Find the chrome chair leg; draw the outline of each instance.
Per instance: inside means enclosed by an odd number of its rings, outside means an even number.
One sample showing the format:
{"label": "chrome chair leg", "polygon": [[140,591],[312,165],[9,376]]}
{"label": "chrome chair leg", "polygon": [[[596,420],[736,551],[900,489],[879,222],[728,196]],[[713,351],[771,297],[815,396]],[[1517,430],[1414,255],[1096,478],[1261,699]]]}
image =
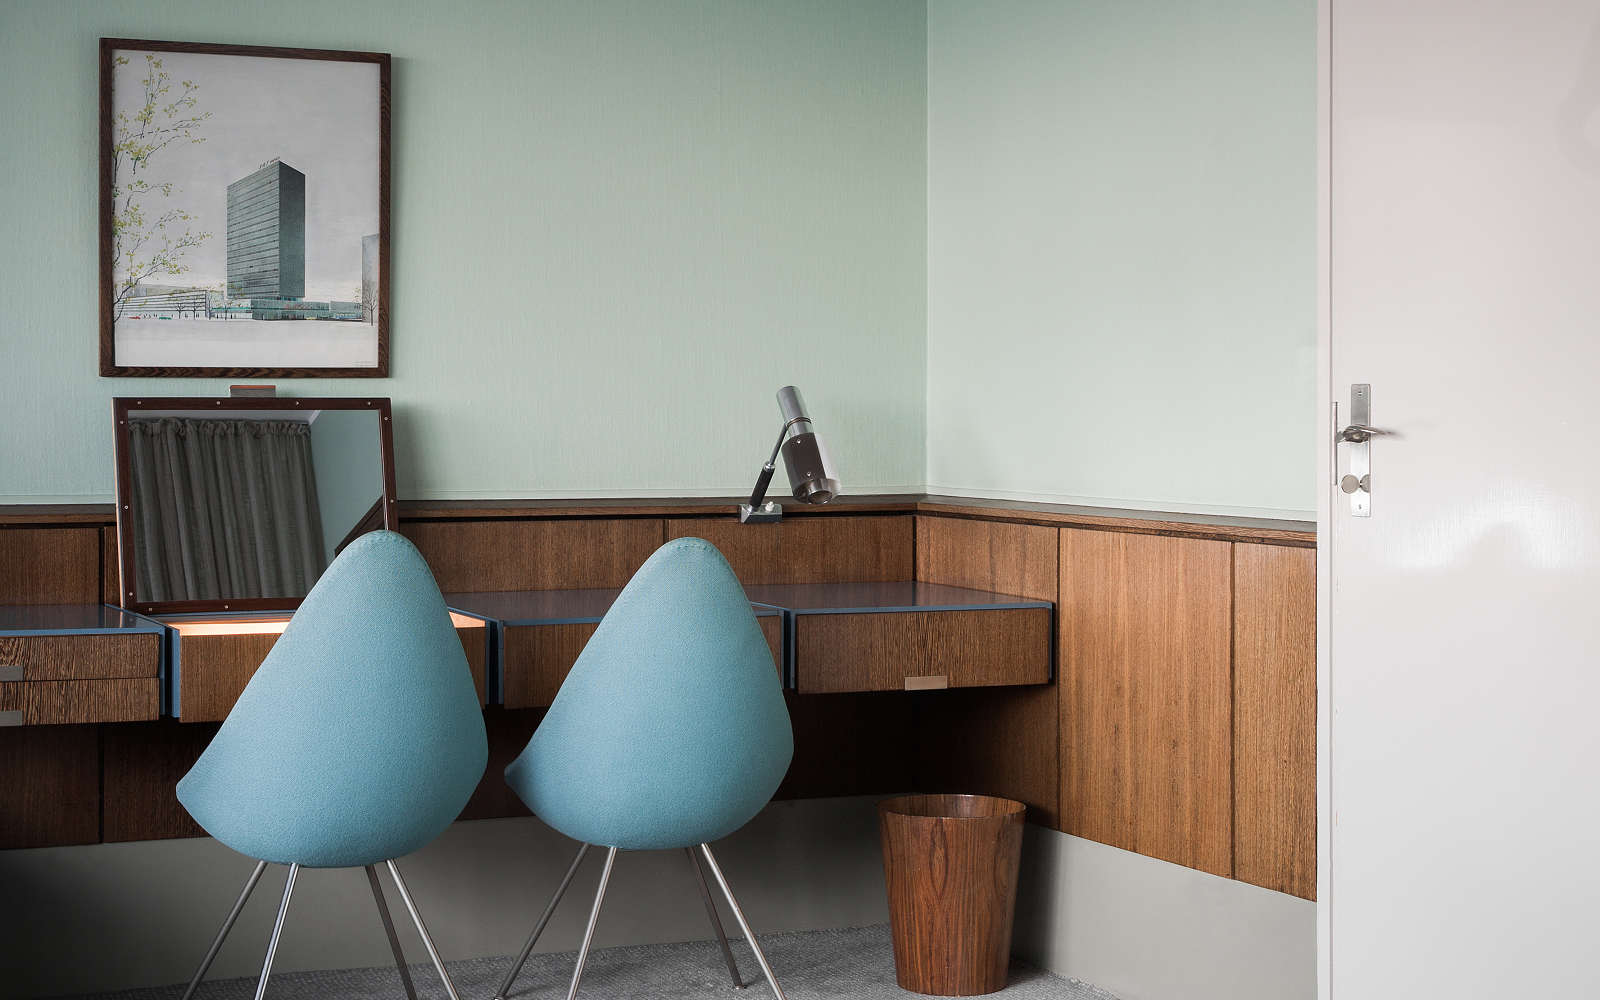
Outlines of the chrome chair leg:
{"label": "chrome chair leg", "polygon": [[293,889],[300,866],[296,863],[290,865],[285,885],[283,896],[265,957],[262,971],[255,994],[255,1000],[262,1000],[266,990],[272,966],[290,904]]}
{"label": "chrome chair leg", "polygon": [[610,847],[607,854],[592,912],[588,923],[569,991],[567,1000],[575,1000],[607,886],[618,848]]}
{"label": "chrome chair leg", "polygon": [[694,848],[685,848],[694,870],[705,907],[733,981],[735,989],[745,989],[713,899],[709,891],[703,871]]}
{"label": "chrome chair leg", "polygon": [[183,995],[182,1000],[190,1000],[202,981],[260,879],[267,865],[267,861],[258,861],[235,905],[226,919],[220,931]]}
{"label": "chrome chair leg", "polygon": [[521,952],[514,962],[494,996],[494,1000],[505,1000],[512,985],[569,886],[588,850],[590,845],[585,843],[580,846],[577,854],[547,907],[532,932]]}
{"label": "chrome chair leg", "polygon": [[368,864],[365,869],[397,966],[408,1000],[417,1000],[415,989],[381,886],[375,867]]}
{"label": "chrome chair leg", "polygon": [[460,1000],[459,996],[414,902],[405,884],[395,861],[391,859],[386,863],[390,872],[435,966],[439,973],[451,1000]]}
{"label": "chrome chair leg", "polygon": [[699,846],[704,852],[707,860],[718,883],[729,902],[732,910],[756,957],[777,999],[786,1000],[773,972],[729,886],[708,845],[703,843]]}

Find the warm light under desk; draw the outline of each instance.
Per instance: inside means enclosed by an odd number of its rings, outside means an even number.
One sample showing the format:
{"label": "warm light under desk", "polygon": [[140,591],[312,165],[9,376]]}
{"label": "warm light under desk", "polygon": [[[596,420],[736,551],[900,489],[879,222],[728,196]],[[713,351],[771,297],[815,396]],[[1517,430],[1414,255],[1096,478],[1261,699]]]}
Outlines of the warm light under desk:
{"label": "warm light under desk", "polygon": [[[265,634],[282,634],[290,620],[289,616],[282,617],[226,619],[197,619],[169,620],[165,622],[182,636]],[[451,612],[452,624],[458,628],[479,628],[487,626],[482,620]]]}

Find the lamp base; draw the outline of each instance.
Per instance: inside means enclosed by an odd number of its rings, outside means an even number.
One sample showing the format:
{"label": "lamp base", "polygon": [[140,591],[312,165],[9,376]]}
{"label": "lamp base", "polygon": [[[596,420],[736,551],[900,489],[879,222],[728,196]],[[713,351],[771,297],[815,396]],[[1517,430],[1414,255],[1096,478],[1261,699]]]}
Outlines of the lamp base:
{"label": "lamp base", "polygon": [[739,520],[743,523],[776,523],[782,520],[782,508],[775,501],[768,501],[757,507],[753,507],[749,504],[739,504]]}

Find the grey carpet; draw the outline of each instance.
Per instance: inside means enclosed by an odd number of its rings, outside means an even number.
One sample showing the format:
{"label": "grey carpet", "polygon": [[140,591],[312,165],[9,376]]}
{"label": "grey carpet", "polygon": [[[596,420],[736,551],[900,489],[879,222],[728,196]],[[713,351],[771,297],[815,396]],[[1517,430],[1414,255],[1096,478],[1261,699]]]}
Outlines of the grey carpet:
{"label": "grey carpet", "polygon": [[[579,996],[586,999],[677,1000],[702,997],[759,1000],[772,996],[751,951],[741,939],[732,944],[747,990],[736,993],[714,941],[609,948],[590,953]],[[864,927],[765,935],[759,939],[784,991],[791,1000],[878,1000],[918,996],[897,988],[887,924]],[[385,968],[289,973],[272,976],[267,995],[274,1000],[404,1000],[397,970]],[[1004,996],[1018,1000],[1115,1000],[1112,994],[1076,980],[1064,979],[1013,959]],[[532,955],[513,988],[510,1000],[559,1000],[566,996],[576,952]],[[462,1000],[489,1000],[509,965],[509,957],[446,963]],[[206,982],[194,1000],[252,1000],[255,984],[254,977]],[[420,1000],[443,1000],[447,997],[433,967],[419,964],[410,966]],[[104,994],[83,1000],[179,1000],[182,985]]]}

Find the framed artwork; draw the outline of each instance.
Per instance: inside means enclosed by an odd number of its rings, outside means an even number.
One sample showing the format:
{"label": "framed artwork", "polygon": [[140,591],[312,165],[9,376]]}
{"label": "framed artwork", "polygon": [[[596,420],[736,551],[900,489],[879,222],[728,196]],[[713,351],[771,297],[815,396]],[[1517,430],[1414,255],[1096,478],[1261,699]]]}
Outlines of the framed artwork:
{"label": "framed artwork", "polygon": [[386,377],[389,369],[389,226],[390,60],[389,54],[102,38],[100,42],[100,255],[99,363],[101,376],[240,377]]}

